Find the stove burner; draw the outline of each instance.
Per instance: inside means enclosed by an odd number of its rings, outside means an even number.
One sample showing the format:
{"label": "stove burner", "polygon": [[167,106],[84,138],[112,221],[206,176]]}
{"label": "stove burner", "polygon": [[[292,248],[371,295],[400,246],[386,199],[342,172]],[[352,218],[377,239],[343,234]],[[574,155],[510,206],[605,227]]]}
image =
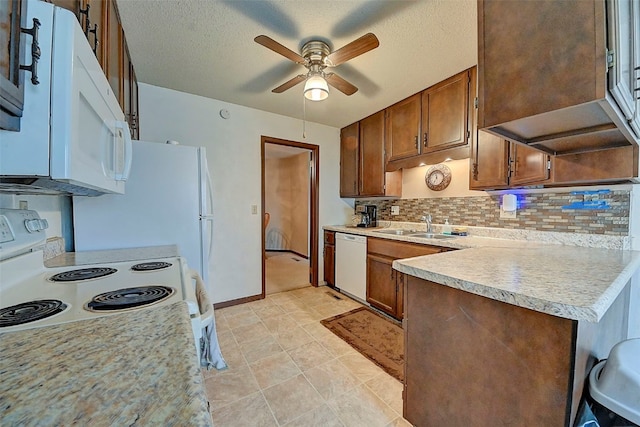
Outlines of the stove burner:
{"label": "stove burner", "polygon": [[100,267],[93,267],[91,268],[87,268],[67,271],[56,274],[52,276],[49,280],[54,281],[60,282],[79,281],[93,279],[103,277],[117,272],[117,270],[112,268]]}
{"label": "stove burner", "polygon": [[150,305],[161,301],[168,298],[175,293],[174,289],[169,287],[156,285],[138,287],[121,289],[100,294],[93,297],[91,301],[86,304],[85,308],[90,311],[112,311],[125,310]]}
{"label": "stove burner", "polygon": [[163,269],[172,266],[172,264],[167,262],[147,262],[143,263],[137,264],[131,267],[131,270],[136,271],[149,271]]}
{"label": "stove burner", "polygon": [[35,300],[0,309],[0,327],[6,327],[19,325],[43,319],[59,313],[66,309],[67,305],[61,301],[57,300]]}

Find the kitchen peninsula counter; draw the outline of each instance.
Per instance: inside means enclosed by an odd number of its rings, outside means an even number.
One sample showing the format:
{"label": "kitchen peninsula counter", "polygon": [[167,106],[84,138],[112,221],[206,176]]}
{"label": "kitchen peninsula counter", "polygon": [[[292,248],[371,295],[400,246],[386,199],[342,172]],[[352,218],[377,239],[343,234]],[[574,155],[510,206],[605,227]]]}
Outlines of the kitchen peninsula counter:
{"label": "kitchen peninsula counter", "polygon": [[169,305],[45,327],[0,334],[0,412],[3,426],[48,425],[174,425],[211,426],[211,421],[203,381],[195,349],[187,305],[184,301]]}
{"label": "kitchen peninsula counter", "polygon": [[625,239],[611,237],[552,233],[527,233],[523,230],[494,231],[492,236],[462,236],[449,239],[432,239],[339,227],[324,227],[329,230],[458,249],[424,256],[393,261],[393,268],[402,273],[404,289],[405,377],[403,399],[403,417],[414,425],[427,426],[453,425],[496,426],[521,425],[574,426],[588,374],[595,362],[606,357],[614,344],[627,338],[631,300],[631,280],[640,268],[640,251],[621,250]]}
{"label": "kitchen peninsula counter", "polygon": [[[459,236],[449,239],[428,239],[403,235],[390,235],[381,233],[374,229],[362,229],[339,226],[325,226],[326,230],[439,246],[458,250],[425,256],[393,261],[393,268],[403,273],[482,296],[540,312],[569,319],[597,322],[601,319],[636,271],[640,269],[640,251],[583,247],[558,243],[557,233],[537,233],[536,236],[552,236],[546,241],[537,241],[473,236]],[[571,234],[578,242],[589,243],[600,237]]]}

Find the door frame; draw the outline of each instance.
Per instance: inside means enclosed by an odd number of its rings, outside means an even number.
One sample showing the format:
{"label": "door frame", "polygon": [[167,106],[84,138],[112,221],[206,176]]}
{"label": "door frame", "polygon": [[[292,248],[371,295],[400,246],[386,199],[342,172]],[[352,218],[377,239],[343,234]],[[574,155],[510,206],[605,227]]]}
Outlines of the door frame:
{"label": "door frame", "polygon": [[266,254],[266,231],[264,226],[265,202],[265,146],[267,143],[305,149],[310,151],[311,157],[310,165],[309,222],[309,250],[310,282],[312,286],[318,287],[318,280],[319,222],[319,146],[317,145],[265,136],[263,135],[261,139],[261,216],[262,224],[261,228],[262,244],[262,298],[265,298],[266,294],[265,256]]}

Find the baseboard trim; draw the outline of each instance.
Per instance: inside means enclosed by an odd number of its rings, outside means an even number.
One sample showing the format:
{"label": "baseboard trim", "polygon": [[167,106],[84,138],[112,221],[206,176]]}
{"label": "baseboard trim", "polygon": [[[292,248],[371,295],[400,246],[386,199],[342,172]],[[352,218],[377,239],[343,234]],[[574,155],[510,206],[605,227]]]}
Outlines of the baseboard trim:
{"label": "baseboard trim", "polygon": [[309,259],[309,257],[296,251],[285,249],[265,249],[265,252],[270,252],[287,253],[291,253],[296,255],[300,257],[305,259]]}
{"label": "baseboard trim", "polygon": [[214,309],[221,309],[227,307],[233,306],[259,300],[265,297],[261,294],[251,296],[217,303],[214,304]]}

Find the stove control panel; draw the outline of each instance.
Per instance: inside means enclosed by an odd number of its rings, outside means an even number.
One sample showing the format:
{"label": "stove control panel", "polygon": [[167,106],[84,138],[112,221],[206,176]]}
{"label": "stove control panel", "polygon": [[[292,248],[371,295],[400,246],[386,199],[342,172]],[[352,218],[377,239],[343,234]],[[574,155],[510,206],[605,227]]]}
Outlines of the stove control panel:
{"label": "stove control panel", "polygon": [[14,240],[14,236],[10,226],[9,227],[9,222],[6,216],[2,215],[0,217],[0,243],[4,243],[9,242]]}
{"label": "stove control panel", "polygon": [[48,222],[40,218],[38,213],[32,210],[10,209],[0,208],[0,260],[8,259],[39,248],[46,242],[46,236],[45,229],[48,228]]}

